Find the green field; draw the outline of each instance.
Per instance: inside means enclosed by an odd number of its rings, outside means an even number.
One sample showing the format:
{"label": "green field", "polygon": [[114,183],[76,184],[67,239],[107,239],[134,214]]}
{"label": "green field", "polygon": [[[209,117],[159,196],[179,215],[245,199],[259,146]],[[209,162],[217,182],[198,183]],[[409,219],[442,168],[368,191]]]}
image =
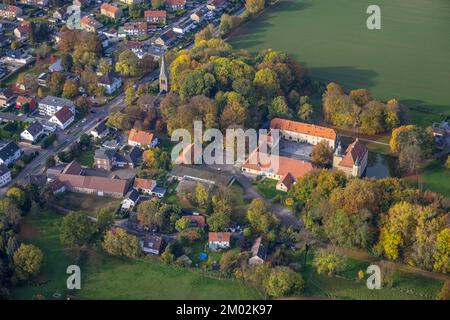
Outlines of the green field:
{"label": "green field", "polygon": [[[314,78],[324,82],[335,81],[343,85],[346,90],[363,87],[370,89],[376,98],[382,99],[397,98],[413,109],[418,107],[430,109],[435,113],[427,113],[411,110],[412,122],[428,126],[432,121],[440,119],[439,113],[450,113],[450,92],[448,83],[450,72],[450,2],[446,0],[380,0],[375,2],[368,0],[280,0],[280,2],[268,9],[260,16],[248,23],[231,37],[230,42],[235,48],[248,50],[254,52],[268,48],[287,52],[305,64]],[[366,26],[366,8],[374,3],[381,7],[382,30],[369,31]]]}
{"label": "green field", "polygon": [[426,188],[436,192],[438,192],[450,198],[450,169],[446,169],[436,160],[424,169],[423,176]]}
{"label": "green field", "polygon": [[277,181],[275,180],[267,178],[263,180],[258,182],[256,186],[257,191],[264,197],[267,199],[271,200],[277,196],[278,195],[282,196],[286,195],[286,193],[282,191],[277,190],[276,187]]}
{"label": "green field", "polygon": [[[259,293],[237,281],[214,279],[203,275],[197,270],[189,270],[165,265],[157,261],[150,259],[131,260],[112,257],[97,251],[92,251],[81,265],[82,277],[82,289],[74,294],[78,297],[84,299],[243,299],[260,299]],[[65,272],[68,265],[76,263],[71,253],[64,249],[60,242],[58,227],[62,217],[54,214],[43,214],[38,216],[29,217],[23,229],[21,238],[28,243],[32,243],[40,247],[44,253],[45,264],[39,276],[25,286],[20,287],[13,291],[13,298],[18,299],[30,299],[36,294],[42,294],[50,300],[55,292],[59,292],[64,297],[67,276]]]}

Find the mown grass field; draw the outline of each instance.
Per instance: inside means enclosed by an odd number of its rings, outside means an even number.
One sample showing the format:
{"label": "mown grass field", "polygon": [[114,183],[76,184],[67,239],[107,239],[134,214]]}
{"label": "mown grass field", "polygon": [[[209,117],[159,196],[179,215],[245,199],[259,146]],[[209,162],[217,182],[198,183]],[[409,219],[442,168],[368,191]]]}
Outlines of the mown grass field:
{"label": "mown grass field", "polygon": [[[92,251],[81,264],[82,278],[82,289],[74,294],[79,298],[86,299],[243,299],[260,299],[259,293],[251,288],[237,281],[228,279],[223,280],[206,277],[197,270],[189,270],[165,265],[152,259],[129,260],[109,256],[98,251]],[[67,276],[66,271],[67,266],[76,263],[72,254],[63,247],[59,239],[59,230],[58,225],[63,217],[55,214],[46,213],[27,218],[22,234],[22,239],[28,243],[33,243],[42,249],[45,259],[45,264],[40,275],[30,283],[14,290],[13,295],[14,299],[30,299],[36,294],[42,294],[48,299],[53,299],[54,292],[59,292],[64,297]]]}
{"label": "mown grass field", "polygon": [[[411,108],[411,121],[428,127],[432,121],[440,119],[439,113],[450,113],[450,91],[448,85],[448,79],[450,72],[450,40],[448,33],[450,29],[450,2],[443,0],[380,0],[375,3],[381,7],[382,30],[369,31],[366,26],[366,8],[375,2],[368,0],[280,0],[278,3],[236,32],[230,39],[231,44],[237,49],[246,49],[253,52],[268,48],[284,51],[301,61],[308,67],[313,78],[326,82],[335,81],[343,85],[346,90],[357,88],[369,88],[378,99],[397,98]],[[420,112],[414,109],[418,107],[429,109],[432,113]]]}
{"label": "mown grass field", "polygon": [[259,193],[264,197],[267,199],[271,200],[277,196],[278,195],[279,195],[283,196],[287,194],[283,192],[276,189],[276,187],[277,181],[272,179],[265,179],[261,181],[260,181],[256,184],[256,188]]}
{"label": "mown grass field", "polygon": [[433,191],[438,192],[450,198],[450,169],[445,168],[435,159],[430,165],[426,167],[422,175],[425,183],[425,187]]}

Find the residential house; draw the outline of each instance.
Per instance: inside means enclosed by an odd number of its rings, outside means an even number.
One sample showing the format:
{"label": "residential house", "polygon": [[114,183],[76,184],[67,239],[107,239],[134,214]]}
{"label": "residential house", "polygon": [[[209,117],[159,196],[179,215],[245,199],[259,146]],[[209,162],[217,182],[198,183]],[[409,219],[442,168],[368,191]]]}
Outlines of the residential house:
{"label": "residential house", "polygon": [[189,32],[195,28],[196,27],[192,21],[188,19],[188,20],[181,22],[173,27],[173,31],[176,33],[183,35]]}
{"label": "residential house", "polygon": [[117,38],[118,36],[118,32],[115,28],[111,28],[111,29],[104,31],[103,33],[106,37],[110,39],[113,38]]}
{"label": "residential house", "polygon": [[11,173],[8,167],[4,164],[0,164],[0,187],[4,187],[6,185],[12,180]]}
{"label": "residential house", "polygon": [[188,220],[190,224],[190,227],[192,227],[204,229],[206,226],[206,222],[205,217],[201,215],[197,215],[193,214],[194,215],[188,215],[181,217]]}
{"label": "residential house", "polygon": [[175,11],[180,10],[185,10],[186,0],[166,0],[165,3],[165,8],[169,10]]}
{"label": "residential house", "polygon": [[157,97],[149,94],[143,94],[138,98],[137,103],[137,105],[141,107],[143,109],[150,110],[154,108],[157,101]]}
{"label": "residential house", "polygon": [[140,4],[144,2],[144,0],[119,0],[119,2],[129,5],[134,4]]}
{"label": "residential house", "polygon": [[140,36],[144,36],[148,34],[148,26],[146,22],[128,22],[124,24],[124,31],[127,36],[132,36],[136,37]]}
{"label": "residential house", "polygon": [[111,178],[95,176],[89,176],[83,175],[84,171],[80,165],[75,161],[73,161],[62,169],[56,168],[49,168],[47,171],[47,175],[53,179],[57,179],[61,182],[65,184],[67,191],[88,194],[94,194],[98,196],[103,196],[117,198],[123,198],[127,193],[130,187],[130,183],[128,180],[116,178],[117,177]]}
{"label": "residential house", "polygon": [[109,133],[109,129],[105,124],[104,122],[100,122],[95,128],[90,131],[90,135],[94,138],[102,138],[106,137]]}
{"label": "residential house", "polygon": [[93,167],[107,171],[111,171],[116,165],[116,152],[117,151],[109,149],[101,148],[96,150],[95,150]]}
{"label": "residential house", "polygon": [[149,234],[142,237],[140,242],[142,250],[144,253],[148,253],[156,255],[160,255],[163,251],[165,248],[165,242],[162,236],[151,234]]}
{"label": "residential house", "polygon": [[224,8],[227,2],[227,0],[209,0],[207,3],[207,9],[211,11],[216,11],[221,9]]}
{"label": "residential house", "polygon": [[30,26],[30,22],[28,21],[23,21],[13,30],[14,36],[18,39],[24,39],[29,36],[28,35]]}
{"label": "residential house", "polygon": [[164,10],[147,10],[145,11],[144,12],[144,17],[148,23],[159,24],[166,24],[167,14],[168,13]]}
{"label": "residential house", "polygon": [[123,13],[121,9],[116,6],[112,4],[107,3],[103,3],[100,8],[100,12],[101,14],[113,19],[118,19],[122,17],[123,15]]}
{"label": "residential house", "polygon": [[33,61],[33,57],[22,49],[11,49],[7,51],[2,59],[4,62],[16,64],[20,64],[25,65]]}
{"label": "residential house", "polygon": [[75,104],[70,100],[53,96],[47,96],[39,102],[39,114],[50,117],[54,115],[54,114],[65,106],[69,107],[69,108],[75,115]]}
{"label": "residential house", "polygon": [[68,8],[66,7],[62,7],[55,10],[52,16],[55,20],[60,20],[58,21],[64,22],[67,18],[69,15],[67,11],[68,11]]}
{"label": "residential house", "polygon": [[342,147],[340,141],[335,151],[333,158],[333,167],[342,171],[348,176],[361,177],[365,171],[367,166],[368,156],[368,150],[366,146],[359,141],[357,138],[353,143],[349,145],[344,153],[342,151]]}
{"label": "residential house", "polygon": [[155,40],[155,44],[168,47],[168,46],[172,45],[176,38],[176,36],[175,32],[171,29],[169,29],[169,30],[162,34]]}
{"label": "residential house", "polygon": [[208,237],[208,245],[209,249],[214,250],[226,249],[230,248],[230,243],[231,233],[229,232],[209,232]]}
{"label": "residential house", "polygon": [[205,17],[206,12],[203,10],[198,10],[190,15],[190,19],[195,22],[199,24],[199,23],[203,22],[203,21]]}
{"label": "residential house", "polygon": [[64,106],[52,116],[49,120],[51,122],[56,124],[59,128],[63,130],[67,128],[75,119],[75,113],[71,111],[69,107],[65,106]]}
{"label": "residential house", "polygon": [[92,16],[83,16],[85,17],[81,18],[81,29],[88,32],[92,32],[94,33],[98,31],[99,29],[103,28],[103,25],[99,22],[95,20]]}
{"label": "residential house", "polygon": [[432,124],[432,128],[433,136],[434,136],[437,149],[443,150],[447,148],[450,148],[450,122],[444,121],[440,122],[436,122]]}
{"label": "residential house", "polygon": [[262,242],[262,237],[257,237],[259,238],[255,239],[254,243],[251,249],[251,256],[249,259],[249,264],[252,265],[261,265],[259,264],[265,263],[264,262],[266,258],[266,249],[263,243]]}
{"label": "residential house", "polygon": [[0,4],[0,17],[10,19],[14,19],[21,16],[23,12],[22,13],[22,9],[16,6],[12,5],[8,5]]}
{"label": "residential house", "polygon": [[128,138],[128,145],[134,146],[138,146],[142,148],[150,148],[156,146],[158,142],[158,140],[154,135],[153,133],[147,131],[139,130],[134,128],[130,130]]}
{"label": "residential house", "polygon": [[14,104],[15,100],[17,97],[17,96],[12,90],[8,89],[3,89],[5,90],[0,91],[0,108],[6,108]]}
{"label": "residential house", "polygon": [[139,192],[134,189],[131,189],[127,194],[125,198],[122,202],[121,204],[121,208],[126,209],[130,209],[134,207],[138,204],[140,199],[140,195]]}
{"label": "residential house", "polygon": [[315,145],[322,141],[326,141],[332,149],[333,151],[336,147],[337,135],[333,129],[315,125],[289,120],[278,118],[273,118],[270,123],[270,129],[276,129],[280,130],[280,136],[287,140],[311,144],[311,145]]}
{"label": "residential house", "polygon": [[134,181],[133,188],[139,191],[140,192],[151,195],[152,194],[152,190],[156,187],[156,181],[151,179],[135,178]]}
{"label": "residential house", "polygon": [[64,69],[62,65],[62,60],[63,59],[59,58],[52,64],[48,67],[49,72],[51,73],[56,72],[60,72],[64,71]]}
{"label": "residential house", "polygon": [[19,147],[14,141],[10,141],[0,146],[0,164],[4,164],[8,166],[16,161],[21,157],[22,153],[21,149]]}
{"label": "residential house", "polygon": [[24,140],[28,142],[34,143],[39,140],[39,139],[45,132],[44,128],[39,122],[35,121],[28,128],[21,132],[20,136],[22,140]]}
{"label": "residential house", "polygon": [[112,94],[121,87],[122,83],[122,81],[120,75],[116,74],[112,71],[110,71],[98,79],[98,86],[105,88],[105,92],[110,95]]}
{"label": "residential house", "polygon": [[16,100],[15,102],[16,106],[16,109],[20,109],[24,111],[24,112],[28,112],[32,111],[36,108],[37,104],[36,99],[33,97],[26,96],[22,95],[19,95]]}
{"label": "residential house", "polygon": [[57,179],[49,181],[47,185],[50,191],[54,194],[64,193],[66,190],[66,186],[64,183]]}
{"label": "residential house", "polygon": [[20,0],[19,2],[22,4],[30,5],[32,6],[47,7],[48,5],[48,0]]}
{"label": "residential house", "polygon": [[279,181],[277,182],[276,189],[283,191],[288,191],[291,186],[296,182],[292,180],[297,180],[306,174],[314,170],[313,165],[309,162],[262,152],[259,151],[261,146],[257,148],[250,154],[241,167],[241,171],[249,174],[262,176]]}

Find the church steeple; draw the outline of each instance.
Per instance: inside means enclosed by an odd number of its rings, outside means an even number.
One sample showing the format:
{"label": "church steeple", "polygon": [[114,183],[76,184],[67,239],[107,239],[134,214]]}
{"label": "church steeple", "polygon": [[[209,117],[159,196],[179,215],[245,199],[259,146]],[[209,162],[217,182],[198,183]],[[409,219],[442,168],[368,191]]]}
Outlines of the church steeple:
{"label": "church steeple", "polygon": [[169,74],[166,67],[164,55],[163,54],[160,69],[159,79],[159,83],[160,93],[169,92]]}

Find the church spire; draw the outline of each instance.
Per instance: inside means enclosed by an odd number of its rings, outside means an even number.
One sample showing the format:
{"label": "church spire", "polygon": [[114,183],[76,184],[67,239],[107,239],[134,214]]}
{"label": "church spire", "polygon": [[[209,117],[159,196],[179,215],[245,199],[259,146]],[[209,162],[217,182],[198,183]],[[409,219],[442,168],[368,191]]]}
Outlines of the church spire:
{"label": "church spire", "polygon": [[167,70],[164,56],[163,54],[160,68],[159,81],[160,93],[167,92],[169,92],[169,74]]}

